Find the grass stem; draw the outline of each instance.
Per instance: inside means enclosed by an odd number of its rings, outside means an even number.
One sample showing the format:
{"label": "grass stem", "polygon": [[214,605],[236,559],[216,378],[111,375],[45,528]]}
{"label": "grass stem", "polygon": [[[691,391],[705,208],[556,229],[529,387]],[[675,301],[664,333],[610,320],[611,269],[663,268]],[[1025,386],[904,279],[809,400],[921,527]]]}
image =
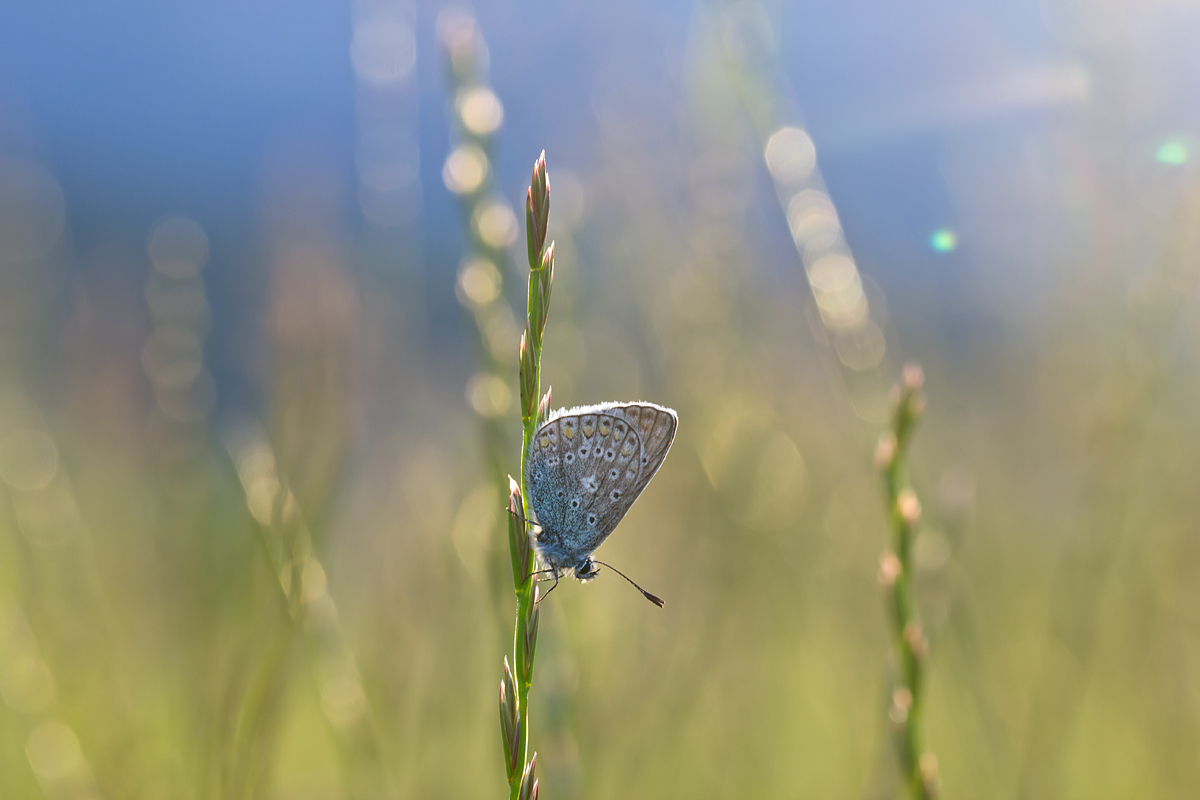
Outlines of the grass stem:
{"label": "grass stem", "polygon": [[[539,592],[533,577],[534,557],[526,522],[532,515],[527,487],[510,478],[509,519],[509,539],[517,606],[514,634],[514,660],[511,669],[506,657],[500,695],[501,728],[511,800],[524,800],[538,797],[538,783],[535,776],[536,754],[528,760],[528,695],[531,687],[539,621]],[[535,432],[549,406],[549,392],[543,397],[540,393],[540,359],[553,282],[553,243],[546,245],[550,195],[544,151],[535,164],[526,203],[526,220],[530,271],[528,285],[527,325],[520,341],[519,383],[523,432],[521,467],[522,484]]]}
{"label": "grass stem", "polygon": [[901,382],[892,390],[894,406],[891,427],[880,436],[876,451],[876,465],[883,474],[891,535],[890,548],[881,559],[879,576],[881,586],[889,596],[895,653],[895,679],[888,714],[907,795],[914,800],[930,800],[937,795],[938,779],[936,756],[923,750],[920,733],[923,673],[928,653],[928,643],[916,609],[913,593],[913,544],[917,534],[921,511],[919,499],[908,483],[906,456],[924,405],[922,394],[923,372],[915,363],[904,366]]}

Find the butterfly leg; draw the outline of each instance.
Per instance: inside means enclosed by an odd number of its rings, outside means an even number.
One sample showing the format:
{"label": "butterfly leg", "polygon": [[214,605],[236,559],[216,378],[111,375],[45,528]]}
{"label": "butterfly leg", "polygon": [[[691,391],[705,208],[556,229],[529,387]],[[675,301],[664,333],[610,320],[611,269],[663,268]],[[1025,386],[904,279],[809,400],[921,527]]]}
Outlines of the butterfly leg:
{"label": "butterfly leg", "polygon": [[538,599],[538,605],[543,600],[557,587],[559,583],[560,577],[557,570],[553,570],[555,575],[554,585],[543,595]]}
{"label": "butterfly leg", "polygon": [[[527,577],[532,578],[538,575],[546,573],[553,573],[555,569],[551,568],[547,568],[534,571]],[[551,579],[538,579],[537,583],[538,582],[545,582]]]}
{"label": "butterfly leg", "polygon": [[511,515],[530,526],[534,526],[541,527],[539,523],[533,521],[528,519],[518,512],[510,508],[506,507],[505,510]]}

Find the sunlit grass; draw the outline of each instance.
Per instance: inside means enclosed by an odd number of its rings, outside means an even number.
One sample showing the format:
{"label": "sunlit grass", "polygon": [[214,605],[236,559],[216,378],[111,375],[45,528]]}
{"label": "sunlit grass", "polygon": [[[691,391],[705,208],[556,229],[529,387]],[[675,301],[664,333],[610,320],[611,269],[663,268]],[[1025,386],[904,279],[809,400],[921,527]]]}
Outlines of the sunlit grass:
{"label": "sunlit grass", "polygon": [[879,582],[889,599],[892,627],[894,676],[887,712],[904,783],[912,800],[928,800],[939,794],[937,757],[924,747],[922,721],[925,676],[929,654],[929,641],[916,604],[914,551],[921,517],[920,500],[911,486],[907,466],[908,453],[916,426],[926,403],[921,392],[924,380],[921,368],[914,363],[905,366],[901,381],[893,391],[893,417],[891,426],[881,436],[875,452],[876,467],[883,473],[890,535],[888,547],[880,563]]}
{"label": "sunlit grass", "polygon": [[[785,115],[821,76],[806,76],[790,100],[749,70],[730,75],[729,57],[785,52],[743,45],[755,4],[713,4],[689,34],[678,102],[659,105],[637,60],[637,82],[597,60],[597,88],[577,107],[559,107],[514,79],[527,64],[492,63],[505,106],[480,75],[449,82],[450,146],[419,144],[427,228],[388,229],[398,242],[423,237],[424,260],[361,245],[326,170],[306,155],[262,171],[261,212],[239,235],[173,208],[97,233],[64,166],[0,141],[0,798],[492,797],[522,780],[536,749],[538,785],[552,797],[891,797],[911,787],[913,757],[896,767],[890,659],[911,645],[879,591],[881,537],[907,486],[919,498],[920,532],[905,527],[906,573],[928,646],[914,756],[935,751],[944,797],[998,798],[1192,797],[1198,772],[1200,553],[1196,540],[1200,367],[1195,309],[1200,219],[1184,187],[1193,164],[1191,138],[1141,121],[1136,144],[1121,123],[1086,113],[1053,115],[1051,137],[1024,129],[1015,145],[983,121],[938,164],[950,207],[912,221],[886,259],[857,244],[893,227],[908,209],[856,207],[845,170],[862,152],[822,137],[829,120]],[[671,458],[604,551],[670,600],[660,615],[618,581],[565,586],[534,607],[524,553],[511,572],[504,542],[527,543],[525,527],[503,511],[508,473],[518,474],[517,417],[548,388],[518,384],[514,248],[525,247],[510,200],[528,176],[506,176],[493,144],[502,123],[518,152],[545,141],[562,173],[572,175],[575,211],[547,222],[561,264],[538,376],[563,401],[652,396],[686,417]],[[883,505],[869,458],[899,354],[919,354],[931,389],[909,475]],[[527,711],[514,773],[504,769],[519,723],[496,736],[502,654],[508,654],[510,712]],[[536,682],[519,654],[539,607]],[[958,249],[930,236],[929,219],[955,219]],[[1145,198],[1144,173],[1165,179]]]}
{"label": "sunlit grass", "polygon": [[501,726],[511,800],[536,800],[540,788],[535,776],[536,753],[528,757],[529,727],[528,703],[532,684],[539,625],[539,592],[534,573],[535,559],[526,521],[533,518],[529,496],[530,487],[525,485],[526,464],[532,453],[534,433],[549,411],[550,394],[541,395],[541,352],[550,303],[554,271],[554,244],[546,242],[550,201],[544,152],[535,165],[526,205],[529,265],[527,323],[520,342],[520,406],[523,434],[522,439],[520,484],[511,481],[508,527],[514,586],[517,602],[512,670],[506,657],[500,696]]}

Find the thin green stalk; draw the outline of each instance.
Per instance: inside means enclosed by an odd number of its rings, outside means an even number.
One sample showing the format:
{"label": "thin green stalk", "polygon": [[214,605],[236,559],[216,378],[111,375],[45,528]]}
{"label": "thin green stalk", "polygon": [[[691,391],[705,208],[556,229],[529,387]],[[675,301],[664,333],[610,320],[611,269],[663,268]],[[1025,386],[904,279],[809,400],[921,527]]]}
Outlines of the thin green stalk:
{"label": "thin green stalk", "polygon": [[888,712],[907,795],[914,800],[929,800],[936,796],[939,783],[936,756],[922,749],[920,725],[922,706],[922,678],[928,652],[928,644],[917,612],[913,595],[912,551],[922,511],[917,496],[909,485],[905,458],[924,404],[920,391],[923,384],[923,374],[919,366],[909,363],[904,368],[901,382],[893,390],[894,411],[891,428],[881,435],[876,452],[876,465],[883,474],[891,535],[890,548],[881,559],[880,584],[889,595],[895,655],[895,681]]}
{"label": "thin green stalk", "polygon": [[[357,660],[342,629],[336,604],[326,588],[325,572],[314,550],[313,536],[286,477],[277,470],[275,452],[253,425],[226,434],[226,444],[244,487],[250,511],[260,526],[260,541],[280,590],[274,593],[278,613],[252,682],[243,695],[235,715],[227,778],[222,783],[231,798],[258,796],[264,787],[272,753],[269,727],[278,720],[278,712],[290,672],[289,664],[294,645],[300,645],[312,666],[322,707],[343,764],[347,795],[353,798],[388,798],[396,796],[395,780],[389,771],[379,731],[362,686]],[[326,688],[337,685],[337,694],[327,694]],[[269,508],[260,504],[269,496]]]}
{"label": "thin green stalk", "polygon": [[509,540],[517,607],[514,629],[514,655],[515,677],[506,657],[500,695],[501,728],[511,800],[537,800],[538,783],[535,777],[536,753],[526,762],[528,750],[528,698],[531,686],[539,620],[538,602],[539,593],[532,574],[534,559],[526,522],[532,515],[524,482],[525,468],[537,426],[549,410],[550,392],[540,399],[540,358],[553,281],[553,242],[547,247],[546,240],[550,196],[544,151],[535,165],[526,204],[529,273],[527,325],[520,342],[519,384],[523,433],[521,466],[522,486],[510,478],[509,521]]}
{"label": "thin green stalk", "polygon": [[[709,0],[707,4],[719,32],[713,38],[735,97],[761,145],[764,159],[806,277],[825,341],[832,349],[847,397],[859,417],[872,418],[881,411],[886,384],[882,367],[888,347],[878,310],[873,308],[864,288],[864,283],[823,177],[816,149],[804,122],[801,105],[781,65],[764,4],[756,0]],[[844,277],[832,284],[824,277],[833,263]]]}
{"label": "thin green stalk", "polygon": [[[480,416],[481,448],[487,473],[486,480],[499,497],[507,490],[506,478],[516,433],[508,416],[513,394],[510,373],[514,361],[517,324],[506,289],[518,270],[508,248],[487,235],[478,222],[492,205],[508,202],[495,195],[495,172],[492,155],[503,116],[503,105],[488,84],[488,47],[474,18],[466,11],[455,7],[439,14],[438,28],[446,56],[454,146],[445,164],[447,187],[457,196],[469,249],[459,269],[455,290],[460,303],[472,313],[478,353],[478,369],[467,389],[471,405]],[[486,558],[488,586],[498,609],[507,593],[501,553],[489,551]]]}
{"label": "thin green stalk", "polygon": [[[11,558],[17,569],[9,574],[12,584],[0,583],[0,612],[8,626],[0,632],[0,675],[12,677],[31,670],[41,673],[49,686],[55,685],[55,679],[61,677],[43,653],[33,626],[36,621],[25,611],[28,606],[38,615],[37,603],[42,593],[30,584],[38,578],[33,562],[37,556],[16,510],[19,493],[0,480],[0,504],[5,512],[0,523],[0,555]],[[61,731],[77,736],[73,727],[61,721],[66,715],[60,699],[49,692],[41,694],[18,691],[15,697],[25,699],[25,704],[0,703],[0,714],[10,712],[10,716],[0,718],[0,735],[26,742],[25,753],[37,783],[48,800],[81,800],[100,796],[98,783],[106,776],[96,774],[83,747],[68,771],[38,769],[46,761],[37,759],[37,753],[61,738]],[[5,793],[16,792],[18,783],[14,782]]]}
{"label": "thin green stalk", "polygon": [[1172,344],[1200,278],[1200,183],[1194,184],[1180,197],[1159,262],[1140,283],[1121,326],[1120,347],[1098,396],[1086,446],[1086,477],[1080,521],[1069,530],[1055,575],[1049,610],[1049,648],[1041,663],[1033,691],[1032,714],[1026,735],[1016,797],[1022,800],[1062,795],[1063,762],[1083,710],[1085,693],[1095,661],[1102,618],[1102,596],[1111,579],[1122,540],[1143,522],[1133,522],[1129,512],[1134,503],[1137,467],[1147,445],[1148,430],[1174,365]]}

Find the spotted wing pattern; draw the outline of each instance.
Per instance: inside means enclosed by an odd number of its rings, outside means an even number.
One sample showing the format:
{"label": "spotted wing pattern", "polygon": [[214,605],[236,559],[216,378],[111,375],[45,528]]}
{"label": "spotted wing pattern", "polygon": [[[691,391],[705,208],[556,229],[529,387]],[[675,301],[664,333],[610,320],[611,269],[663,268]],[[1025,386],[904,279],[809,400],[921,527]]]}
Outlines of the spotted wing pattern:
{"label": "spotted wing pattern", "polygon": [[535,434],[526,473],[533,509],[543,530],[539,538],[539,551],[552,566],[570,568],[589,555],[610,535],[662,464],[673,441],[677,425],[676,412],[650,403],[613,403],[558,411]]}

